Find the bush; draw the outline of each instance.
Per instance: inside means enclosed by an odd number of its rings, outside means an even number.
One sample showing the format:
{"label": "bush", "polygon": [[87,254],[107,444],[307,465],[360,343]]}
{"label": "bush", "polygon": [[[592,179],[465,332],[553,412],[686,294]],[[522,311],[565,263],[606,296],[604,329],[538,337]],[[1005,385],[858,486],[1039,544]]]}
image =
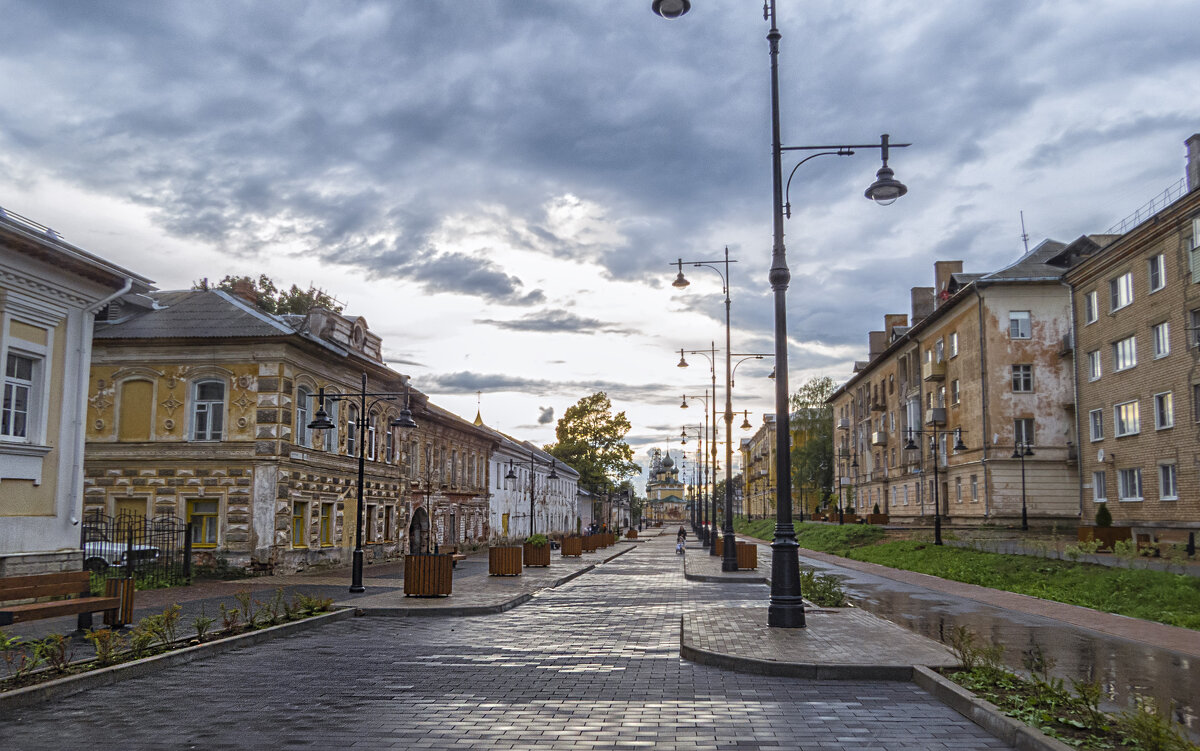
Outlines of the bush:
{"label": "bush", "polygon": [[1106,528],[1112,526],[1112,517],[1106,503],[1104,504],[1100,504],[1095,517],[1096,526]]}
{"label": "bush", "polygon": [[537,533],[525,538],[524,543],[530,545],[540,547],[548,544],[548,539],[545,534]]}

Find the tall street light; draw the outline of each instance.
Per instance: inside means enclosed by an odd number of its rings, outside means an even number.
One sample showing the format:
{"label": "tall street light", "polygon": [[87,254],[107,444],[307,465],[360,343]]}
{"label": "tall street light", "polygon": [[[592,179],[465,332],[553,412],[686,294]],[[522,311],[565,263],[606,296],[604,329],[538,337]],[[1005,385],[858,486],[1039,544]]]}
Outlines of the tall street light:
{"label": "tall street light", "polygon": [[[712,408],[711,438],[708,442],[710,448],[708,456],[710,470],[707,476],[711,484],[711,490],[706,508],[706,514],[711,511],[711,524],[706,545],[709,549],[711,555],[716,556],[714,539],[717,520],[716,480],[718,468],[717,463],[717,444],[718,436],[716,416],[715,389],[715,367],[712,371],[714,382]],[[708,391],[704,396],[684,395],[681,408],[688,409],[687,398],[704,399],[706,413],[706,421],[709,410]],[[684,350],[681,350],[681,360],[678,367],[689,367],[683,357]],[[688,354],[699,354],[709,357],[705,351],[689,351]]]}
{"label": "tall street light", "polygon": [[[785,150],[841,151],[857,148],[880,148],[883,162],[865,196],[882,204],[889,204],[907,192],[907,188],[894,178],[894,173],[887,165],[889,138],[883,135],[880,143],[861,146],[783,147],[781,140],[778,63],[780,34],[777,25],[775,0],[766,0],[763,17],[771,24],[766,38],[769,44],[771,109],[772,117],[773,237],[772,262],[768,277],[774,294],[776,385],[777,497],[791,499],[789,408],[786,310],[786,291],[790,281],[784,242],[785,199],[782,172],[782,155]],[[806,626],[799,576],[798,550],[790,503],[776,503],[777,514],[772,553],[772,577],[768,624],[773,627],[798,628]],[[690,11],[690,0],[652,0],[652,11],[665,18],[677,18]]]}
{"label": "tall street light", "polygon": [[508,470],[504,477],[508,480],[516,480],[515,464],[529,465],[530,474],[529,491],[530,513],[529,535],[531,536],[536,533],[535,524],[535,490],[536,468],[540,466],[550,466],[550,472],[547,476],[547,480],[559,480],[556,470],[556,459],[552,459],[548,462],[537,459],[533,451],[531,449],[528,461],[515,462],[511,458],[508,463]]}
{"label": "tall street light", "polygon": [[[409,389],[406,382],[404,392],[367,392],[367,374],[362,372],[360,394],[326,395],[322,386],[318,393],[318,409],[314,417],[307,427],[313,429],[327,430],[335,427],[325,409],[326,401],[334,402],[358,398],[360,407],[358,425],[358,459],[356,501],[356,540],[352,563],[352,583],[348,591],[359,594],[364,591],[363,580],[364,553],[362,543],[364,522],[363,505],[366,440],[366,428],[372,409],[381,402],[392,401],[401,396],[405,398],[405,404],[398,417],[389,421],[389,428],[397,427],[405,431],[417,427],[409,407]],[[367,397],[378,397],[367,404]]]}
{"label": "tall street light", "polygon": [[[697,478],[695,474],[703,469],[704,456],[703,437],[707,432],[707,417],[703,427],[690,426],[684,426],[681,431],[681,445],[686,445],[689,437],[689,430],[694,430],[698,445],[697,455],[701,461],[698,462],[693,461],[693,486],[698,493],[700,482],[703,482],[703,476]],[[693,498],[693,529],[704,543],[704,535],[700,534],[702,519],[699,496]]]}
{"label": "tall street light", "polygon": [[1026,487],[1025,458],[1034,454],[1031,448],[1032,442],[1025,440],[1018,440],[1014,436],[1014,452],[1012,456],[1013,459],[1020,459],[1021,465],[1022,495],[1021,520],[1021,530],[1028,531],[1027,507],[1026,498]]}
{"label": "tall street light", "polygon": [[961,438],[962,432],[961,428],[948,429],[944,430],[935,428],[921,429],[907,428],[908,439],[903,448],[906,451],[921,450],[912,437],[915,435],[930,436],[930,448],[934,470],[935,541],[935,545],[943,545],[941,530],[941,510],[939,498],[939,483],[938,474],[939,458],[938,445],[946,436],[953,435],[956,439],[952,450],[956,452],[968,450]]}

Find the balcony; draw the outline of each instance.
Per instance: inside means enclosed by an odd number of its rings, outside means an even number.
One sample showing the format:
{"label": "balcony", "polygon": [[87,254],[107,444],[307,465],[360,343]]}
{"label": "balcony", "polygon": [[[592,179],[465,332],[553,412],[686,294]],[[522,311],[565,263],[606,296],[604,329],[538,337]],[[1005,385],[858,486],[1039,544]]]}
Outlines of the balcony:
{"label": "balcony", "polygon": [[886,432],[880,431],[876,431],[871,433],[871,442],[872,446],[886,446],[888,436]]}
{"label": "balcony", "polygon": [[945,378],[945,361],[938,362],[926,362],[922,364],[922,377],[925,382],[936,381],[943,381]]}
{"label": "balcony", "polygon": [[871,402],[870,408],[872,412],[882,412],[886,411],[886,403],[882,400]]}
{"label": "balcony", "polygon": [[836,419],[836,429],[849,429],[850,425],[849,419],[844,417]]}
{"label": "balcony", "polygon": [[925,410],[925,425],[944,425],[946,420],[946,411],[944,407],[942,408],[930,408]]}
{"label": "balcony", "polygon": [[888,476],[887,470],[882,468],[871,470],[870,477],[873,482],[877,482],[886,480]]}

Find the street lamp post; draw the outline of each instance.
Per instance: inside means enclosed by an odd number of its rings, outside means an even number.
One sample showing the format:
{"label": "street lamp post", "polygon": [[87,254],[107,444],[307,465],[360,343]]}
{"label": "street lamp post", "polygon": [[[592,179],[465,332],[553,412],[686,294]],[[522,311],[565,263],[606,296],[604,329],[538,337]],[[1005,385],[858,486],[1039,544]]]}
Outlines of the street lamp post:
{"label": "street lamp post", "polygon": [[[700,484],[703,480],[697,476],[697,472],[702,472],[704,452],[703,443],[703,436],[707,429],[707,417],[702,428],[693,426],[690,430],[694,430],[698,445],[697,456],[700,457],[700,462],[693,461],[693,484],[692,512],[693,520],[693,529],[701,539],[703,544],[705,538],[701,531],[702,516],[698,494]],[[689,435],[689,426],[684,426],[681,431],[681,445],[686,445]]]}
{"label": "street lamp post", "polygon": [[529,484],[530,521],[529,526],[529,535],[531,536],[536,533],[535,524],[535,490],[536,468],[544,465],[550,467],[550,472],[547,476],[547,480],[559,480],[556,470],[556,459],[552,459],[548,462],[537,459],[532,450],[528,461],[515,462],[511,458],[508,463],[508,470],[504,477],[508,480],[516,480],[515,463],[529,466],[530,473]]}
{"label": "street lamp post", "polygon": [[1022,503],[1021,510],[1021,529],[1027,532],[1029,528],[1027,514],[1026,487],[1025,458],[1034,455],[1031,448],[1032,442],[1025,440],[1018,440],[1014,436],[1014,452],[1012,456],[1013,459],[1020,459],[1021,465],[1022,495],[1021,499]]}
{"label": "street lamp post", "polygon": [[[786,306],[786,293],[790,278],[784,242],[784,222],[785,202],[782,172],[782,155],[785,150],[837,151],[854,148],[881,148],[883,165],[877,172],[876,180],[865,192],[865,196],[882,204],[889,204],[906,193],[907,188],[894,178],[894,172],[887,166],[888,140],[886,134],[877,145],[836,147],[783,147],[781,140],[778,63],[780,34],[777,24],[775,0],[766,0],[764,15],[771,25],[767,37],[769,45],[772,128],[773,226],[772,262],[768,277],[774,296],[776,383],[777,498],[791,498],[790,467],[790,436],[787,430],[789,411]],[[772,571],[771,598],[768,610],[768,625],[773,627],[798,628],[805,626],[804,609],[799,578],[798,545],[792,520],[790,504],[777,503],[776,527],[772,547]],[[665,18],[677,18],[690,11],[690,0],[653,0],[652,11]]]}
{"label": "street lamp post", "polygon": [[956,452],[968,450],[961,439],[962,429],[942,430],[932,428],[923,430],[919,429],[907,428],[908,439],[903,449],[908,451],[921,449],[913,439],[914,435],[929,435],[934,471],[934,495],[933,500],[935,511],[935,545],[943,545],[941,530],[941,510],[939,496],[939,489],[938,466],[939,462],[938,451],[938,444],[940,439],[949,435],[955,435],[955,444],[952,449]]}
{"label": "street lamp post", "polygon": [[[715,367],[712,368],[713,378],[712,429],[711,438],[708,442],[710,448],[708,458],[709,464],[706,470],[706,488],[711,481],[711,489],[708,502],[705,503],[706,525],[711,520],[705,543],[710,555],[716,556],[714,536],[717,521],[716,488],[716,474],[717,470],[716,459],[717,429],[715,395]],[[684,409],[688,408],[687,398],[701,399],[705,402],[706,418],[706,437],[708,426],[707,422],[709,409],[708,390],[704,396],[692,395],[684,395],[681,405]],[[709,357],[709,353],[699,350],[686,352],[689,354],[698,354]],[[688,367],[681,349],[681,360],[678,367]],[[715,346],[712,351],[715,358]],[[711,357],[709,362],[715,362]]]}
{"label": "street lamp post", "polygon": [[[405,397],[405,404],[398,417],[388,422],[389,428],[398,427],[405,431],[417,427],[409,407],[409,389],[406,382],[404,392],[367,392],[367,373],[362,372],[360,394],[326,395],[322,386],[318,392],[318,410],[307,428],[326,430],[334,428],[334,424],[329,418],[325,408],[325,401],[334,402],[358,398],[360,407],[358,426],[359,430],[356,502],[356,532],[352,563],[352,581],[349,592],[360,593],[364,591],[363,580],[364,553],[362,545],[364,518],[363,513],[366,439],[366,428],[372,409],[381,402],[392,401],[401,396]],[[368,404],[367,397],[377,397]]]}

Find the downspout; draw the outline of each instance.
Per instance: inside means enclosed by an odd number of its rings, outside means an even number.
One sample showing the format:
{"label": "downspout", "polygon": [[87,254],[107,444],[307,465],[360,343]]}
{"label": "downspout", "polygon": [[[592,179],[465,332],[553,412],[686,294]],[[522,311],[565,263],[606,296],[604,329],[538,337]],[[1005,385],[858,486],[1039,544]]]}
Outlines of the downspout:
{"label": "downspout", "polygon": [[93,315],[116,299],[126,294],[132,289],[133,277],[126,277],[122,289],[98,301],[82,311],[81,329],[76,347],[78,371],[76,391],[79,401],[73,421],[72,428],[75,437],[75,454],[72,466],[71,495],[72,505],[77,497],[79,501],[78,516],[72,516],[72,525],[80,524],[83,512],[83,459],[85,448],[85,425],[88,385],[90,378],[90,363],[93,326],[88,325],[87,316]]}
{"label": "downspout", "polygon": [[[1067,288],[1070,302],[1070,317],[1071,324],[1070,331],[1072,350],[1072,377],[1073,399],[1075,416],[1076,438],[1079,442],[1077,446],[1077,459],[1079,523],[1081,524],[1083,519],[1084,479],[1081,469],[1082,461],[1082,429],[1078,395],[1079,373],[1077,343],[1074,338],[1077,311],[1071,283],[1063,281],[1061,284]],[[1070,461],[1069,452],[1066,460]]]}
{"label": "downspout", "polygon": [[971,285],[977,300],[977,307],[979,338],[981,399],[981,417],[982,433],[981,438],[982,456],[981,460],[985,509],[984,520],[990,519],[991,506],[990,479],[988,469],[988,456],[990,428],[988,421],[988,388],[986,360],[986,342],[983,311],[984,303],[978,282]]}

